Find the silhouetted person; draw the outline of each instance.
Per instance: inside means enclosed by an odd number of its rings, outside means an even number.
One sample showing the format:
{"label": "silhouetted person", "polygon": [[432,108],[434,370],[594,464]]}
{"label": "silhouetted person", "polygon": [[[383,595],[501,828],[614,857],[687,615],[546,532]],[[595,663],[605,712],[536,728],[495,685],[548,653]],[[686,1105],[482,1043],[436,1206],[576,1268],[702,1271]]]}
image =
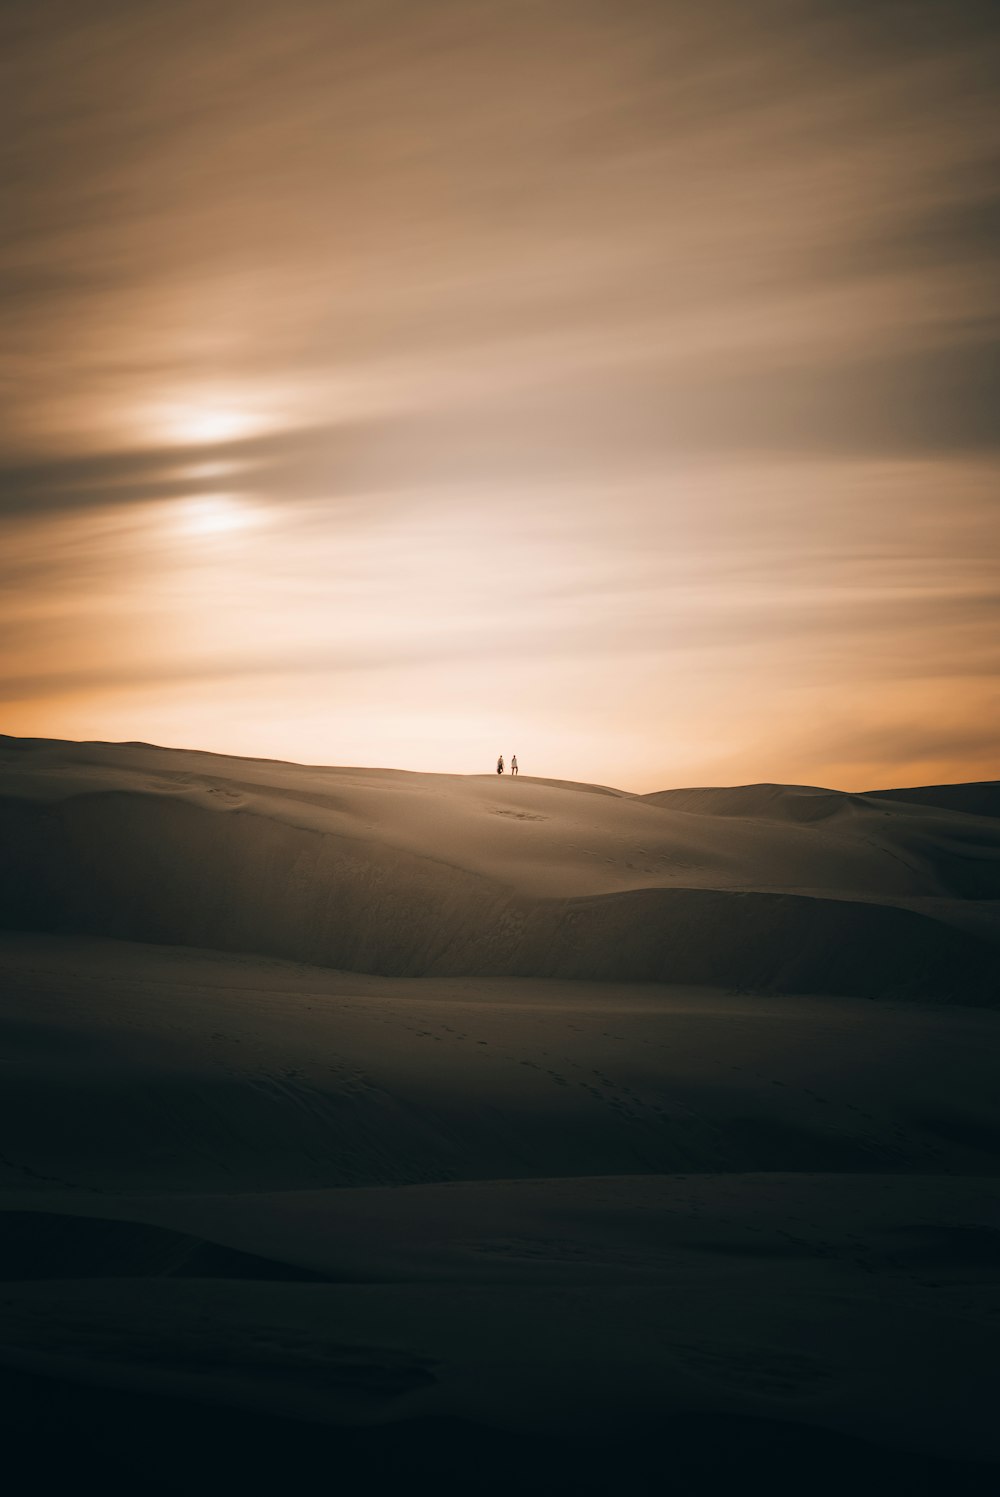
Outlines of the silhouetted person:
{"label": "silhouetted person", "polygon": [[498,759],[497,764],[497,774],[502,775],[504,771],[504,762],[502,754]]}
{"label": "silhouetted person", "polygon": [[511,774],[516,776],[518,773],[518,767],[516,755],[513,755],[511,761],[510,770]]}

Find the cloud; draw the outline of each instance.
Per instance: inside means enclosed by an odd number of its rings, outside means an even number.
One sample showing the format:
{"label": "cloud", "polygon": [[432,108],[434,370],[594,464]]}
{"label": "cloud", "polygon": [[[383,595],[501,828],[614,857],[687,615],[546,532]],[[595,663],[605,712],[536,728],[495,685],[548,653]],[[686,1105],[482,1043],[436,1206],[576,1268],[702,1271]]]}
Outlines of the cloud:
{"label": "cloud", "polygon": [[[267,707],[317,740],[352,712],[379,758],[377,694],[390,693],[419,739],[421,710],[452,713],[455,701],[516,702],[526,733],[593,745],[586,775],[614,780],[623,740],[606,704],[633,723],[628,772],[654,785],[697,768],[704,745],[725,739],[724,706],[736,703],[732,763],[814,779],[827,727],[846,713],[889,713],[869,751],[906,757],[922,739],[914,692],[965,725],[996,670],[995,515],[1000,299],[990,263],[997,214],[993,86],[1000,42],[995,6],[922,0],[723,0],[719,5],[563,0],[540,6],[472,0],[220,3],[41,0],[17,9],[2,84],[12,114],[0,246],[0,572],[7,694],[30,704],[30,724],[80,726],[87,701],[146,737],[196,720],[198,731],[271,732]],[[185,534],[185,504],[221,493],[254,511],[246,536]],[[812,738],[787,724],[804,710],[824,725]],[[315,683],[336,681],[335,705]]]}
{"label": "cloud", "polygon": [[341,491],[353,492],[365,483],[362,455],[378,440],[379,432],[371,422],[356,421],[331,427],[284,430],[253,438],[73,454],[55,459],[39,459],[0,466],[0,518],[136,504],[202,493],[208,488],[232,487],[269,496],[277,503],[313,496],[334,502]]}

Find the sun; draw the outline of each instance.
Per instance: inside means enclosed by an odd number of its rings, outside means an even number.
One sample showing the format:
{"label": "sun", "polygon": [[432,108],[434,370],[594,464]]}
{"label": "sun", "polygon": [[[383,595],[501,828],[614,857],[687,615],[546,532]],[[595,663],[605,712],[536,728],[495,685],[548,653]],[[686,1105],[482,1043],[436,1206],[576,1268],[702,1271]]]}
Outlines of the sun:
{"label": "sun", "polygon": [[183,502],[179,507],[178,520],[180,529],[188,536],[206,536],[227,534],[247,529],[255,523],[255,516],[250,506],[233,497],[221,495],[213,495],[194,498]]}
{"label": "sun", "polygon": [[173,446],[188,448],[210,448],[240,441],[261,433],[269,424],[258,409],[245,400],[208,397],[201,399],[195,397],[159,402],[143,412],[143,424],[146,431]]}
{"label": "sun", "polygon": [[178,438],[186,444],[195,445],[212,445],[237,440],[252,433],[256,424],[249,413],[233,408],[193,407],[177,411],[174,421],[174,429]]}

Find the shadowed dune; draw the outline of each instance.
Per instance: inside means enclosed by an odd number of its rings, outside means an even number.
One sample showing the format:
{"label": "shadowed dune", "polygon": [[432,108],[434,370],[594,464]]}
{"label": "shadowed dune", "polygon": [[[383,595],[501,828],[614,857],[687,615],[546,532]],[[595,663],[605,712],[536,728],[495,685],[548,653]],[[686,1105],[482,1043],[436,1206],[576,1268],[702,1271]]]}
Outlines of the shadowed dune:
{"label": "shadowed dune", "polygon": [[945,810],[986,817],[1000,817],[1000,781],[883,790],[870,792],[871,798],[902,802],[914,805],[931,806]]}
{"label": "shadowed dune", "polygon": [[306,1281],[320,1277],[303,1268],[243,1252],[187,1234],[138,1222],[128,1222],[34,1211],[5,1211],[0,1219],[0,1281],[71,1278],[153,1276]]}
{"label": "shadowed dune", "polygon": [[23,1488],[42,1491],[98,1476],[105,1491],[317,1489],[585,1492],[982,1493],[995,1487],[1000,1135],[996,1014],[1000,833],[983,787],[932,787],[921,801],[777,785],[639,795],[568,782],[309,767],[129,745],[0,742],[0,1318],[0,1419],[15,1457],[33,1441]]}
{"label": "shadowed dune", "polygon": [[7,928],[61,931],[267,954],[350,970],[396,975],[481,975],[697,983],[770,991],[930,997],[980,1003],[993,1001],[1000,987],[995,901],[1000,893],[1000,838],[995,821],[959,811],[792,786],[668,792],[648,798],[560,782],[318,769],[123,745],[20,744],[8,740],[0,756],[0,919]]}
{"label": "shadowed dune", "polygon": [[386,979],[170,947],[24,936],[0,939],[4,1073],[0,1097],[0,1176],[8,1188],[267,1190],[417,1184],[432,1181],[686,1171],[991,1172],[1000,1162],[993,1014],[980,1010],[837,999],[728,996],[713,990],[517,979]]}
{"label": "shadowed dune", "polygon": [[889,1451],[866,1440],[770,1419],[690,1413],[634,1422],[625,1432],[588,1431],[570,1442],[542,1431],[514,1431],[455,1418],[412,1418],[390,1426],[330,1428],[275,1415],[213,1406],[182,1398],[162,1399],[143,1392],[96,1387],[21,1372],[0,1374],[0,1431],[9,1447],[8,1472],[34,1489],[67,1491],[78,1485],[81,1471],[101,1471],[103,1493],[113,1494],[239,1491],[279,1491],[317,1486],[334,1470],[338,1488],[371,1492],[422,1491],[495,1494],[607,1493],[625,1482],[636,1497],[658,1497],[665,1489],[695,1497],[726,1492],[766,1491],[773,1497],[841,1497],[845,1490],[866,1495],[905,1490],[909,1497],[991,1497],[996,1469],[988,1465]]}
{"label": "shadowed dune", "polygon": [[983,782],[870,791],[862,793],[848,793],[810,786],[764,784],[730,787],[679,788],[645,795],[642,799],[665,808],[718,816],[761,817],[798,822],[819,821],[831,816],[868,809],[885,815],[886,807],[878,802],[899,803],[901,808],[925,807],[977,817],[1000,817],[1000,781]]}
{"label": "shadowed dune", "polygon": [[811,786],[788,786],[771,784],[730,787],[681,788],[652,793],[642,797],[646,802],[670,809],[705,815],[760,818],[801,822],[821,821],[855,805],[863,804],[862,797]]}
{"label": "shadowed dune", "polygon": [[[241,1438],[249,1490],[266,1490],[280,1472],[327,1479],[335,1451],[344,1452],[337,1474],[380,1491],[420,1474],[460,1491],[471,1461],[527,1490],[663,1489],[666,1429],[673,1485],[719,1497],[736,1479],[775,1491],[825,1490],[811,1463],[831,1461],[829,1489],[934,1491],[987,1492],[997,1449],[992,1393],[1000,1264],[996,1178],[1000,1160],[996,1016],[982,1009],[527,979],[391,979],[171,946],[21,934],[0,939],[0,1269],[0,1377],[35,1392],[28,1428],[48,1419],[51,1440],[88,1466],[101,1463],[129,1489],[143,1445],[114,1435],[123,1417],[177,1449],[153,1476],[195,1482]],[[76,1466],[60,1458],[34,1468],[67,1479]]]}

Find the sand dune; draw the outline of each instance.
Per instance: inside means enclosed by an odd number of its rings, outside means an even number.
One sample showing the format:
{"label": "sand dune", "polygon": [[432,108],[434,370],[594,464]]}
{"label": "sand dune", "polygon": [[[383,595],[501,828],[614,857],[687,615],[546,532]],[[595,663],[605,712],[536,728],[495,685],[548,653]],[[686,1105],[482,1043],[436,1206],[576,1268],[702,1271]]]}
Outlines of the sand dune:
{"label": "sand dune", "polygon": [[920,787],[903,790],[893,789],[871,792],[872,799],[907,802],[911,804],[931,806],[950,811],[957,811],[977,816],[1000,817],[1000,781]]}
{"label": "sand dune", "polygon": [[993,1399],[1000,1318],[1000,1042],[996,1014],[1000,837],[989,785],[851,795],[806,787],[755,786],[641,796],[571,783],[306,767],[136,746],[6,741],[0,749],[0,1273],[0,1417],[10,1473],[25,1454],[20,1490],[54,1491],[96,1476],[105,1492],[324,1489],[526,1492],[831,1493],[981,1494],[994,1489],[1000,1459]]}
{"label": "sand dune", "polygon": [[311,768],[128,745],[77,745],[7,740],[0,755],[0,907],[7,928],[48,929],[258,953],[389,975],[494,975],[704,983],[768,991],[920,996],[990,1003],[1000,988],[1000,838],[995,819],[934,805],[792,787],[763,786],[634,796],[604,788],[521,778],[433,776],[390,771]]}
{"label": "sand dune", "polygon": [[195,1236],[144,1223],[79,1215],[64,1208],[53,1212],[5,1209],[0,1237],[0,1282],[29,1280],[132,1277],[237,1278],[258,1282],[272,1280],[310,1280],[324,1277],[300,1267],[231,1248]]}
{"label": "sand dune", "polygon": [[0,1102],[8,1185],[61,1183],[80,1190],[138,1189],[265,1190],[412,1184],[427,1181],[732,1170],[980,1174],[1000,1162],[1000,1116],[994,1100],[993,1014],[841,999],[741,998],[710,990],[499,979],[386,979],[167,948],[23,937],[3,940],[6,1078]]}
{"label": "sand dune", "polygon": [[[689,1492],[723,1492],[736,1474],[704,1445],[742,1451],[744,1483],[758,1470],[790,1494],[822,1451],[858,1491],[881,1490],[894,1471],[915,1491],[984,1491],[983,1464],[999,1457],[989,1391],[998,1348],[991,1313],[1000,1279],[998,1036],[994,1015],[981,1010],[833,999],[738,997],[705,990],[501,979],[384,979],[247,957],[62,937],[3,938],[0,1273],[6,1278],[1,1362],[45,1379],[43,1398],[63,1408],[60,1378],[85,1388],[89,1441],[136,1405],[142,1427],[161,1428],[153,1399],[168,1399],[171,1440],[217,1441],[234,1428],[269,1468],[283,1447],[289,1472],[305,1450],[335,1450],[339,1432],[378,1428],[387,1469],[443,1476],[433,1434],[459,1422],[468,1455],[496,1449],[502,1470],[539,1458],[521,1480],[527,1490],[598,1490],[614,1471],[646,1492],[662,1481],[662,1429],[671,1428]],[[343,1436],[358,1479],[381,1469],[362,1438]],[[329,1426],[326,1445],[281,1423],[288,1418]],[[209,1431],[188,1399],[222,1411]]]}

